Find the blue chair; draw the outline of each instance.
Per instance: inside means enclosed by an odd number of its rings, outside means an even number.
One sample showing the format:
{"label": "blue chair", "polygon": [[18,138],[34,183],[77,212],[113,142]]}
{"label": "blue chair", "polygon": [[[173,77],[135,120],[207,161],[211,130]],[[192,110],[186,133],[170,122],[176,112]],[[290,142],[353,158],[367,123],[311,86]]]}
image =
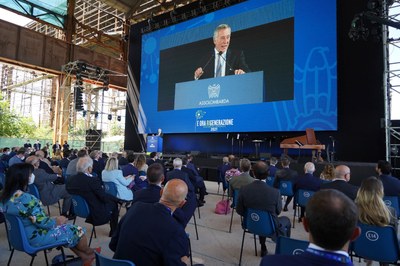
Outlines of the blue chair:
{"label": "blue chair", "polygon": [[46,245],[38,247],[34,247],[30,245],[25,232],[23,224],[21,220],[18,216],[12,215],[5,213],[6,222],[7,224],[7,228],[9,232],[8,236],[12,247],[10,256],[7,265],[10,265],[13,256],[14,250],[22,251],[26,253],[32,257],[30,264],[31,266],[38,252],[43,251],[45,256],[46,261],[46,265],[48,265],[48,260],[46,250],[53,248],[60,248],[63,256],[65,257],[63,246],[69,245],[67,241],[58,241],[50,245]]}
{"label": "blue chair", "polygon": [[[28,185],[28,193],[34,196],[38,199],[41,200],[40,194],[38,189],[36,185],[35,184],[32,184]],[[49,217],[51,215],[50,210],[50,209],[49,205],[43,205],[47,207]],[[59,200],[58,202],[58,206],[60,214],[61,214],[61,208]]]}
{"label": "blue chair", "polygon": [[232,196],[232,203],[231,205],[232,209],[231,218],[230,222],[229,233],[231,233],[231,229],[232,225],[234,212],[236,208],[238,199],[239,191],[239,189],[234,189]]}
{"label": "blue chair", "polygon": [[[90,210],[88,205],[86,201],[82,196],[78,195],[72,194],[72,202],[74,210],[75,215],[78,217],[84,218],[86,219],[90,214]],[[95,227],[92,223],[92,229],[89,242],[89,247],[91,244],[91,243],[93,235],[96,237]],[[74,225],[76,221],[76,216],[73,223]]]}
{"label": "blue chair", "polygon": [[290,255],[297,255],[303,253],[308,247],[309,243],[308,241],[300,240],[289,238],[287,237],[279,236],[277,240],[275,252],[275,254]]}
{"label": "blue chair", "polygon": [[315,191],[300,189],[296,192],[295,197],[295,199],[294,204],[295,204],[292,227],[295,228],[295,221],[296,213],[299,212],[300,207],[306,208],[307,203],[311,198],[314,195]]}
{"label": "blue chair", "polygon": [[293,185],[292,181],[286,181],[284,180],[279,182],[279,189],[282,196],[293,196],[294,194],[293,189]]}
{"label": "blue chair", "polygon": [[247,209],[243,221],[242,225],[243,229],[243,234],[240,254],[239,265],[241,265],[244,241],[245,237],[245,233],[250,233],[254,235],[255,256],[257,254],[256,235],[262,236],[269,237],[276,235],[275,227],[272,215],[268,212],[259,210],[251,209]]}
{"label": "blue chair", "polygon": [[388,207],[390,207],[394,208],[396,212],[397,218],[398,220],[400,217],[400,212],[399,197],[395,196],[384,196],[383,199],[385,203]]}
{"label": "blue chair", "polygon": [[122,260],[116,259],[108,258],[96,252],[95,251],[96,261],[96,266],[135,266],[135,264],[130,261],[126,260]]}
{"label": "blue chair", "polygon": [[266,178],[266,182],[269,186],[273,187],[273,182],[274,184],[275,177],[271,176],[269,176]]}
{"label": "blue chair", "polygon": [[381,263],[392,263],[396,264],[400,257],[399,245],[395,229],[391,226],[379,227],[381,226],[368,225],[361,223],[357,224],[361,229],[361,234],[355,241],[351,243],[351,254],[355,256],[370,260],[377,261]]}
{"label": "blue chair", "polygon": [[[103,182],[104,188],[106,193],[107,193],[117,198],[118,192],[116,184],[113,182]],[[121,208],[125,203],[125,207],[128,208],[129,208],[132,202],[132,201],[119,200],[118,205],[119,203],[119,212]]]}

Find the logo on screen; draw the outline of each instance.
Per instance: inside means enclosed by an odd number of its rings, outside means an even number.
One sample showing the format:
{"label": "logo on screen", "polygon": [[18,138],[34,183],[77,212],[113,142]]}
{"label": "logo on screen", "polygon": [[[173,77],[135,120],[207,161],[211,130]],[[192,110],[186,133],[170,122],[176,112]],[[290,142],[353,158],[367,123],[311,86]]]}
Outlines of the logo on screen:
{"label": "logo on screen", "polygon": [[217,98],[219,97],[220,89],[220,85],[218,84],[213,84],[208,86],[208,94],[209,98]]}

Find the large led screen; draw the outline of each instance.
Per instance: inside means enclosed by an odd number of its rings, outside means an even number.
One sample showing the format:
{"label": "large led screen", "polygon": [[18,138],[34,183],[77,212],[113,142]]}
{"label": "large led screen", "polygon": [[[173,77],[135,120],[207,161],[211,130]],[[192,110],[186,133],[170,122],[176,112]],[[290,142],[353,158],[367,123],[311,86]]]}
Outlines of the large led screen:
{"label": "large led screen", "polygon": [[[337,130],[337,58],[336,35],[336,0],[254,0],[248,1],[171,26],[142,36],[139,129],[140,133],[155,133],[159,127],[166,133],[171,133],[293,131],[303,131],[307,128],[318,130]],[[222,44],[224,51],[220,50],[213,32],[221,25],[229,26],[228,39]],[[195,71],[200,68],[202,74],[199,78]]]}

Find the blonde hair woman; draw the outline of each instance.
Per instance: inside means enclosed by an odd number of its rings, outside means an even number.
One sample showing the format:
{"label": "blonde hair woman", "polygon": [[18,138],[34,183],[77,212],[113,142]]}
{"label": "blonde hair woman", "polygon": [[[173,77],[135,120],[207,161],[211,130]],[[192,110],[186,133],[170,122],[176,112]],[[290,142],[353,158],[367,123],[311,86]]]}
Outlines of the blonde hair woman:
{"label": "blonde hair woman", "polygon": [[123,200],[130,201],[133,199],[133,194],[131,190],[127,187],[132,181],[134,177],[135,176],[131,175],[124,177],[122,171],[118,169],[118,159],[114,157],[110,157],[107,161],[105,168],[102,172],[102,178],[103,182],[112,182],[116,184],[117,192],[118,192],[117,197],[118,198]]}

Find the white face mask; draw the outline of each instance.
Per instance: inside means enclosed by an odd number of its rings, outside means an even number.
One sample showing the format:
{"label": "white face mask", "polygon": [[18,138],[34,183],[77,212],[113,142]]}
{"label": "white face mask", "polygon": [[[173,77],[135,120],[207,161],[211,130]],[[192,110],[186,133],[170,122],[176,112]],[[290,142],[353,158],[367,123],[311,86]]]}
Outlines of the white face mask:
{"label": "white face mask", "polygon": [[24,156],[20,158],[22,161],[25,159],[25,156]]}
{"label": "white face mask", "polygon": [[33,172],[29,178],[28,185],[29,185],[33,184],[35,179],[35,174],[34,176]]}

